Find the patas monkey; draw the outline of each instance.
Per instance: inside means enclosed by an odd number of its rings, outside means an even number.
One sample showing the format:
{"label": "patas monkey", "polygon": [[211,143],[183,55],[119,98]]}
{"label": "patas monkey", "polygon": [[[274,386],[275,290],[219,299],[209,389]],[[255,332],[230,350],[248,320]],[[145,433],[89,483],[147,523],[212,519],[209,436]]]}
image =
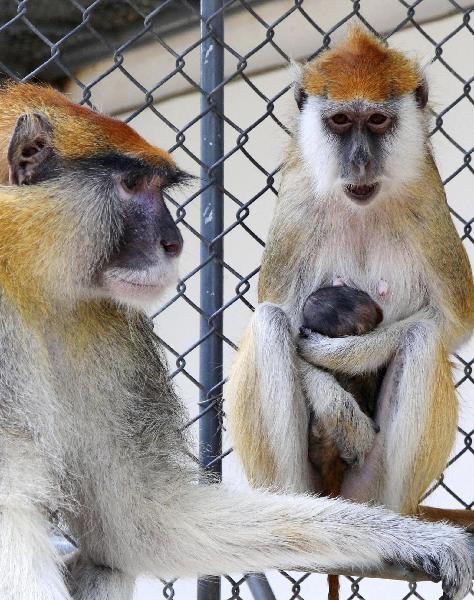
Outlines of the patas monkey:
{"label": "patas monkey", "polygon": [[[250,481],[254,486],[293,491],[321,491],[321,484],[308,459],[308,431],[311,413],[352,467],[344,476],[341,495],[356,500],[380,503],[402,513],[416,513],[423,493],[442,471],[453,445],[457,422],[457,405],[448,354],[470,335],[474,320],[474,288],[468,259],[451,220],[442,185],[428,139],[427,85],[418,65],[362,29],[353,29],[345,41],[303,66],[294,86],[299,113],[285,158],[279,200],[272,223],[259,280],[259,303],[242,344],[230,379],[227,412],[236,448]],[[339,277],[353,287],[366,291],[383,309],[383,323],[365,335],[333,338],[315,333],[299,338],[303,306],[309,294]],[[380,433],[349,392],[341,387],[333,373],[352,375],[370,374],[385,368],[375,417]],[[450,516],[467,524],[469,512],[456,510]],[[427,518],[439,516],[428,509],[422,509]]]}
{"label": "patas monkey", "polygon": [[[376,566],[387,560],[418,566],[443,578],[446,597],[460,599],[468,591],[472,566],[463,532],[449,526],[428,524],[395,515],[387,511],[341,501],[255,491],[230,491],[216,485],[197,485],[199,476],[183,433],[184,410],[171,385],[161,347],[141,309],[174,279],[183,241],[163,200],[162,191],[185,177],[167,153],[147,143],[127,125],[73,104],[52,89],[25,84],[9,86],[0,92],[0,183],[0,358],[1,380],[0,423],[0,598],[13,600],[131,600],[135,578],[141,573],[161,577],[262,570],[275,567],[330,569]],[[58,512],[79,541],[81,552],[65,574],[49,537],[48,513]]]}

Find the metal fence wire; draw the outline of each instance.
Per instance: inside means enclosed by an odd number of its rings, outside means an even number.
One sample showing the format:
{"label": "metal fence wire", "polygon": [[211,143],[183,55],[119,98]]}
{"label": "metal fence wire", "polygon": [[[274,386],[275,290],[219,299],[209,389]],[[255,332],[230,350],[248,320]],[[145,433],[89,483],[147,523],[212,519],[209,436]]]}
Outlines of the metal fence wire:
{"label": "metal fence wire", "polygon": [[[0,70],[9,76],[22,81],[50,81],[86,105],[100,105],[106,88],[115,96],[129,95],[135,99],[118,114],[149,137],[159,130],[158,145],[167,145],[179,164],[200,177],[194,189],[169,198],[185,237],[184,273],[176,289],[154,313],[157,330],[174,366],[172,374],[190,405],[193,416],[188,425],[199,436],[200,462],[219,477],[230,461],[231,448],[225,438],[225,403],[222,396],[225,375],[240,335],[254,308],[259,262],[278,187],[278,162],[270,148],[281,145],[289,134],[284,123],[284,105],[290,95],[290,74],[277,70],[289,62],[292,49],[281,32],[290,26],[293,37],[312,39],[313,56],[330,46],[349,22],[359,21],[375,32],[371,19],[377,3],[370,0],[341,0],[331,3],[314,0],[129,0],[4,0],[0,7]],[[468,251],[474,249],[472,233],[474,210],[462,208],[453,200],[455,190],[473,191],[472,125],[465,125],[463,138],[454,125],[460,110],[470,110],[467,123],[474,123],[474,100],[471,88],[474,77],[474,58],[470,62],[470,73],[455,71],[449,47],[461,38],[469,56],[474,57],[474,31],[471,24],[472,2],[457,0],[386,0],[383,10],[393,10],[393,22],[377,32],[386,39],[407,28],[421,37],[427,56],[439,70],[449,72],[451,100],[433,113],[432,142],[449,146],[450,166],[441,171],[455,225]],[[196,591],[200,600],[266,598],[306,599],[324,595],[324,581],[321,575],[283,572],[270,575],[273,592],[266,581],[243,577],[201,580]],[[437,504],[472,509],[474,491],[466,474],[473,470],[472,420],[464,409],[455,451],[444,474],[430,492]],[[386,589],[393,598],[430,598],[440,596],[432,584],[386,583]],[[456,386],[465,399],[473,383],[471,347],[456,356]],[[374,598],[370,581],[343,577],[341,598]],[[441,35],[428,27],[423,11],[435,5],[439,14],[449,15],[450,30]],[[164,582],[161,592],[165,598],[187,598],[176,582]],[[270,56],[274,71],[262,76],[256,66],[261,55]],[[148,51],[141,72],[129,57],[147,47]],[[179,95],[184,109],[175,109]]]}

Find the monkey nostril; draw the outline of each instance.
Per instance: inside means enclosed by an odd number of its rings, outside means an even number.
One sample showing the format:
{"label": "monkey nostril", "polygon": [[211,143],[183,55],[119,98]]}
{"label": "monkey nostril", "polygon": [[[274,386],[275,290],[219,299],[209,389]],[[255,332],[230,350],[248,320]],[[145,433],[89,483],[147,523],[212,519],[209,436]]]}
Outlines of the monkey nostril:
{"label": "monkey nostril", "polygon": [[162,240],[160,243],[164,250],[167,255],[172,256],[177,256],[180,254],[182,247],[182,243],[173,241],[173,242],[165,240]]}

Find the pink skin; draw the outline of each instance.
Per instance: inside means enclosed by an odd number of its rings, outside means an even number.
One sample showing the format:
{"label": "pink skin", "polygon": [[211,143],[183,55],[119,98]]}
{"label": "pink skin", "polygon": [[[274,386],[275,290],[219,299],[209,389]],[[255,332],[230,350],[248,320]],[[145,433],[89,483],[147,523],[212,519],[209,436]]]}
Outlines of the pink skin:
{"label": "pink skin", "polygon": [[339,276],[337,276],[333,281],[333,286],[336,287],[346,286],[349,285],[348,280],[345,279]]}
{"label": "pink skin", "polygon": [[387,296],[388,290],[388,283],[385,279],[381,279],[378,283],[377,290],[379,296],[383,299]]}

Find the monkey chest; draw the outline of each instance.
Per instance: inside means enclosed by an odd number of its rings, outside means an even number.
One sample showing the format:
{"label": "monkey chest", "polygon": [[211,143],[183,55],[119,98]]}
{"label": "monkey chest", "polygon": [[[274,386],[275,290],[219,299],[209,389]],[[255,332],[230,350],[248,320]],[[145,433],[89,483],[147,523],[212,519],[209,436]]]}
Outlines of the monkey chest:
{"label": "monkey chest", "polygon": [[422,268],[420,258],[406,242],[382,239],[377,242],[370,239],[345,239],[341,237],[339,246],[334,243],[324,252],[325,258],[321,256],[315,269],[316,280],[313,284],[312,291],[323,285],[331,285],[335,283],[343,283],[367,292],[381,307],[384,313],[384,322],[392,322],[408,316],[419,309],[426,302],[427,286],[426,274]]}

